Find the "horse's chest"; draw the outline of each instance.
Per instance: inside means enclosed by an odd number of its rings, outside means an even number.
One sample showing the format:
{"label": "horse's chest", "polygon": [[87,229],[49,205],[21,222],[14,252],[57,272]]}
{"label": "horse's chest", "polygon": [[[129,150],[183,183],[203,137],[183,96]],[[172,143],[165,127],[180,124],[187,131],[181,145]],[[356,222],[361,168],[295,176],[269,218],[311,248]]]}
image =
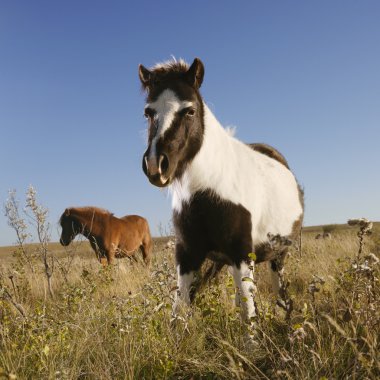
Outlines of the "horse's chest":
{"label": "horse's chest", "polygon": [[204,249],[208,251],[213,250],[223,252],[228,251],[230,247],[238,242],[243,241],[247,244],[251,244],[251,233],[252,225],[250,212],[242,206],[219,198],[209,191],[195,193],[188,202],[183,203],[180,211],[174,211],[173,218],[174,224],[178,238],[185,243],[192,246],[196,249]]}

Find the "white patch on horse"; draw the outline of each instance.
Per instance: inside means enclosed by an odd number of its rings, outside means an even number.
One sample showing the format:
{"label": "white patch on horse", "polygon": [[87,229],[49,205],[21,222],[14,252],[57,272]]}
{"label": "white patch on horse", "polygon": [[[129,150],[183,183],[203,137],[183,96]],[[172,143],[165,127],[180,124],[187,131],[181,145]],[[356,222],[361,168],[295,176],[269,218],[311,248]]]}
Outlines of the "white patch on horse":
{"label": "white patch on horse", "polygon": [[176,113],[180,111],[185,108],[192,106],[193,103],[189,101],[183,101],[179,100],[175,93],[169,89],[165,89],[160,95],[156,101],[151,103],[148,103],[145,108],[149,107],[157,112],[155,117],[158,124],[157,131],[151,143],[150,155],[149,159],[156,157],[156,144],[160,137],[164,135],[165,131],[169,129],[174,119]]}
{"label": "white patch on horse", "polygon": [[176,180],[169,186],[169,191],[172,195],[172,209],[178,212],[180,212],[182,208],[183,203],[186,203],[190,198],[192,194],[191,195],[190,189],[189,178],[186,171],[183,175],[180,181]]}
{"label": "white patch on horse", "polygon": [[249,264],[242,262],[239,269],[237,266],[231,266],[230,272],[232,272],[236,288],[237,288],[235,301],[236,305],[241,307],[243,318],[247,320],[251,318],[256,316],[256,313],[254,299],[257,290],[256,286],[254,282],[254,261],[251,261]]}
{"label": "white patch on horse", "polygon": [[193,194],[198,191],[211,190],[223,200],[230,201],[247,209],[252,214],[252,239],[254,245],[267,241],[267,233],[278,234],[282,236],[287,236],[292,232],[293,222],[299,219],[303,212],[301,203],[298,194],[298,186],[295,178],[291,171],[278,161],[253,150],[247,145],[233,137],[229,132],[223,128],[209,109],[204,103],[204,121],[205,129],[203,142],[201,148],[189,165],[182,178],[175,180],[171,186],[171,190],[173,195],[172,206],[177,212],[181,211],[183,203],[188,202]]}
{"label": "white patch on horse", "polygon": [[181,275],[180,272],[180,267],[178,264],[177,269],[177,282],[178,288],[173,307],[173,313],[177,313],[180,303],[183,303],[187,305],[190,305],[190,289],[192,284],[193,284],[195,276],[195,272],[186,273]]}

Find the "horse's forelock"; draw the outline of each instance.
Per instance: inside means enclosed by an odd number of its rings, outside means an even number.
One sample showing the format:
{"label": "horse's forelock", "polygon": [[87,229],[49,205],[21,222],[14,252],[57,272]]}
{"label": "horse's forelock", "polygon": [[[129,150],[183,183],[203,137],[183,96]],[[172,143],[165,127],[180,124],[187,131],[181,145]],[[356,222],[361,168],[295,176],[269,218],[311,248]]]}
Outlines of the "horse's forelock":
{"label": "horse's forelock", "polygon": [[170,60],[158,63],[151,68],[150,70],[152,73],[162,75],[170,73],[185,73],[187,72],[189,68],[189,64],[187,63],[182,59],[176,60],[174,57]]}
{"label": "horse's forelock", "polygon": [[149,69],[151,77],[151,81],[141,83],[143,88],[145,91],[153,85],[170,80],[176,80],[184,74],[189,70],[189,64],[182,59],[176,60],[174,57],[170,60],[158,63]]}

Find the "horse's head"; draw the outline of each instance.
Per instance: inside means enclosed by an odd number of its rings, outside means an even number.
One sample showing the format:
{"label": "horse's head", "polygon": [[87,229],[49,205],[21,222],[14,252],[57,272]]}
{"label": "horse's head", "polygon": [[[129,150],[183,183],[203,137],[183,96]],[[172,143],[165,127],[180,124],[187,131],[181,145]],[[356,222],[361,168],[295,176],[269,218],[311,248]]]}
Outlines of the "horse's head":
{"label": "horse's head", "polygon": [[72,216],[69,208],[67,208],[61,216],[60,219],[60,224],[62,228],[62,231],[60,239],[60,243],[64,246],[68,246],[71,242],[76,236],[76,235],[80,233],[80,226],[78,222]]}
{"label": "horse's head", "polygon": [[152,184],[161,187],[167,186],[175,179],[181,177],[187,165],[194,157],[201,147],[204,131],[203,116],[204,112],[203,103],[199,90],[203,80],[204,72],[204,66],[200,59],[196,58],[190,67],[183,61],[174,61],[156,66],[148,71],[143,65],[139,65],[139,76],[143,87],[147,92],[147,103],[145,107],[145,116],[148,121],[148,146],[143,158],[143,170]]}

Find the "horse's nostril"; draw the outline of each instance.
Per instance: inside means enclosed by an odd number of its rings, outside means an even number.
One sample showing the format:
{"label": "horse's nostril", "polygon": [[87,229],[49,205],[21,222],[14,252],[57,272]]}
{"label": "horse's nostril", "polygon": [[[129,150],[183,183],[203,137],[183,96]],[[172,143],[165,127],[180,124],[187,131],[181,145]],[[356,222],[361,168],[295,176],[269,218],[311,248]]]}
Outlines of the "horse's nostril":
{"label": "horse's nostril", "polygon": [[159,158],[159,160],[158,169],[160,174],[165,174],[167,171],[169,167],[169,161],[166,155],[162,154],[161,154]]}
{"label": "horse's nostril", "polygon": [[143,171],[147,176],[148,172],[148,160],[146,155],[144,155],[143,160]]}

